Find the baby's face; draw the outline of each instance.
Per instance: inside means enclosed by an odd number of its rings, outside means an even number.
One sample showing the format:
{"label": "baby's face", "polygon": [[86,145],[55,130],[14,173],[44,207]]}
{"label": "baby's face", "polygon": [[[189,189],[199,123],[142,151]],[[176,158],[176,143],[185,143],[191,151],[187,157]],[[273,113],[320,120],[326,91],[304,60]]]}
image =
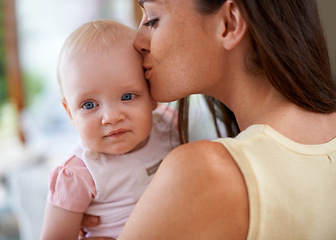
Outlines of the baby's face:
{"label": "baby's face", "polygon": [[121,154],[126,153],[140,147],[147,139],[151,130],[152,122],[152,111],[156,106],[149,93],[148,85],[143,75],[142,61],[141,57],[131,45],[124,46],[122,43],[119,47],[111,51],[98,54],[88,54],[81,56],[72,57],[63,62],[61,69],[62,84],[65,100],[65,107],[84,144],[92,150],[108,154]]}

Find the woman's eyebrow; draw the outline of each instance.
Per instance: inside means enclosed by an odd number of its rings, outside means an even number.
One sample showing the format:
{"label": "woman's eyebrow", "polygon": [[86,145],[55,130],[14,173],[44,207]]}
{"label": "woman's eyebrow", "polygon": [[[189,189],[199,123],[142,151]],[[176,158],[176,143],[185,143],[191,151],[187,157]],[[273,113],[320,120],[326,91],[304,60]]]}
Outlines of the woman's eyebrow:
{"label": "woman's eyebrow", "polygon": [[154,0],[140,0],[138,1],[140,6],[143,8],[143,4],[146,2],[151,2]]}

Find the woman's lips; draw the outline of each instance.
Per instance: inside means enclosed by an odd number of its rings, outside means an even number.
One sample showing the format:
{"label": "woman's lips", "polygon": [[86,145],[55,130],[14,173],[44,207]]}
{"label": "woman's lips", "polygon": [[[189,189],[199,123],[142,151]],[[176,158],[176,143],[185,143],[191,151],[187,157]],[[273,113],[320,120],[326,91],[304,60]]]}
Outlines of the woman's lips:
{"label": "woman's lips", "polygon": [[144,64],[144,74],[146,79],[148,79],[150,76],[152,68],[148,66],[145,66]]}

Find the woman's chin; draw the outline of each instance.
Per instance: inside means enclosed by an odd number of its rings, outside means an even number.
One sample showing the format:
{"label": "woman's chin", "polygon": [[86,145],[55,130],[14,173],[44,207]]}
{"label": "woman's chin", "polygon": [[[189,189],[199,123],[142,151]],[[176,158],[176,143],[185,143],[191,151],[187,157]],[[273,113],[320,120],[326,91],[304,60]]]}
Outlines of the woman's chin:
{"label": "woman's chin", "polygon": [[183,95],[174,93],[170,91],[156,91],[155,89],[151,89],[150,92],[151,95],[154,100],[158,102],[171,102],[176,101],[184,97],[189,96],[187,95]]}

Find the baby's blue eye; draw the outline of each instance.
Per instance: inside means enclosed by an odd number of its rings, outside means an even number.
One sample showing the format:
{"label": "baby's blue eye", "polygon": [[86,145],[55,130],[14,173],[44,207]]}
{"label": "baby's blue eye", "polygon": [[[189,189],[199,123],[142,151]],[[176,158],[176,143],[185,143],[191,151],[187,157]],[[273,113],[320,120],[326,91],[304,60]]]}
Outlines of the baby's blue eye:
{"label": "baby's blue eye", "polygon": [[89,110],[90,109],[94,109],[92,108],[97,107],[97,104],[91,101],[87,101],[89,102],[85,102],[82,106],[83,108]]}
{"label": "baby's blue eye", "polygon": [[122,96],[122,101],[128,101],[132,100],[135,96],[136,95],[131,93],[127,93]]}

